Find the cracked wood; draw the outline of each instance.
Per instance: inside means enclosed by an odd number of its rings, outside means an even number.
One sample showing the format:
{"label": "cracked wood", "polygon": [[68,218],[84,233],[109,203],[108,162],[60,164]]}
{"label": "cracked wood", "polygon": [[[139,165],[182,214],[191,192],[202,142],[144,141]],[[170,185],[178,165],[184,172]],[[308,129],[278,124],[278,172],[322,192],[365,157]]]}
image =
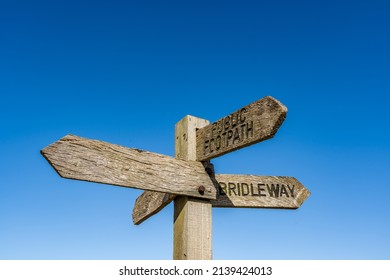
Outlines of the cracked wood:
{"label": "cracked wood", "polygon": [[[119,186],[182,195],[212,199],[216,199],[216,189],[201,163],[194,161],[186,161],[155,153],[129,148],[96,140],[92,140],[72,135],[68,135],[43,149],[41,153],[58,173],[61,177]],[[205,191],[203,195],[198,192],[198,188],[201,184],[205,187]]]}

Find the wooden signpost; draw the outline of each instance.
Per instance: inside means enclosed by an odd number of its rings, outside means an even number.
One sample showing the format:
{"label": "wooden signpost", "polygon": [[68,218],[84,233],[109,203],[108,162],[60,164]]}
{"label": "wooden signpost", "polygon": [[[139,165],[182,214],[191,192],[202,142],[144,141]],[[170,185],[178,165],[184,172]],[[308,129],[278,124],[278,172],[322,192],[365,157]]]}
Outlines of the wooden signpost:
{"label": "wooden signpost", "polygon": [[298,209],[311,193],[294,177],[221,174],[214,174],[214,169],[209,160],[227,153],[273,137],[286,117],[287,108],[277,100],[269,96],[252,103],[211,124],[206,120],[188,115],[175,125],[175,158],[137,149],[132,149],[100,141],[87,139],[72,135],[68,135],[43,149],[41,153],[58,173],[61,177],[146,190],[137,198],[133,211],[133,223],[139,224],[158,212],[174,200],[174,259],[212,259],[211,207],[267,208]]}

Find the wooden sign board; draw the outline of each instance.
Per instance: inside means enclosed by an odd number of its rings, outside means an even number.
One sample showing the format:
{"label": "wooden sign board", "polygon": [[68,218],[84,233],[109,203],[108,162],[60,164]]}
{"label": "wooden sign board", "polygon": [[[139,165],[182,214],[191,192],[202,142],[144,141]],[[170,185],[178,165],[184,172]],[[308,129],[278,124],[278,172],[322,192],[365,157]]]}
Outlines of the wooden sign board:
{"label": "wooden sign board", "polygon": [[292,177],[276,176],[263,176],[243,175],[218,174],[214,177],[218,181],[219,187],[218,196],[217,200],[211,200],[213,207],[226,207],[249,208],[272,208],[295,209],[299,208],[303,202],[307,199],[310,193],[298,180]]}
{"label": "wooden sign board", "polygon": [[156,214],[173,201],[176,197],[176,195],[168,193],[157,192],[151,191],[144,191],[136,200],[133,208],[132,215],[132,220],[135,225],[139,225],[150,217]]}
{"label": "wooden sign board", "polygon": [[[212,206],[219,208],[225,207],[236,208],[268,208],[295,209],[299,208],[302,204],[310,195],[310,191],[303,186],[295,177],[277,176],[234,175],[230,174],[217,174],[213,179],[218,187],[217,196],[217,200],[211,200]],[[138,225],[161,210],[174,199],[176,195],[146,191],[138,197],[135,203],[132,216],[134,224]]]}
{"label": "wooden sign board", "polygon": [[203,128],[197,130],[196,139],[196,152],[198,161],[206,161],[230,152],[259,142],[273,137],[283,122],[286,116],[287,108],[280,102],[272,97],[267,96],[242,108],[231,114]]}
{"label": "wooden sign board", "polygon": [[[188,161],[177,159],[167,156],[136,149],[131,149],[121,146],[100,141],[87,139],[72,135],[67,135],[58,141],[48,146],[41,151],[42,154],[48,161],[61,177],[113,185],[174,194],[211,199],[216,199],[216,189],[205,169],[202,163],[194,161]],[[199,186],[203,186],[202,192],[199,191]]]}

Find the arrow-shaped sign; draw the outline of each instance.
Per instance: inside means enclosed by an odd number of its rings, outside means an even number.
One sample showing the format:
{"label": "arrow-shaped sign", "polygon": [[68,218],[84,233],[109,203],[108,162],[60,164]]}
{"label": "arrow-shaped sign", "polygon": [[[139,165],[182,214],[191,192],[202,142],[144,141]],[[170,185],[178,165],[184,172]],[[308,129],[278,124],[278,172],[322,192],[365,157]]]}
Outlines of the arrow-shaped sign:
{"label": "arrow-shaped sign", "polygon": [[264,176],[242,175],[219,174],[214,177],[218,181],[219,187],[219,195],[217,200],[210,201],[214,207],[227,207],[250,208],[272,208],[295,209],[299,208],[303,202],[307,199],[310,193],[298,180],[292,177],[278,176]]}
{"label": "arrow-shaped sign", "polygon": [[[278,176],[263,176],[245,175],[217,174],[213,180],[215,179],[219,188],[217,199],[211,201],[213,207],[250,208],[268,208],[295,209],[299,208],[305,200],[309,197],[310,193],[298,180],[292,177]],[[159,212],[167,204],[174,199],[175,195],[145,191],[142,195],[138,197],[133,210],[133,220],[134,224],[138,225],[151,216]]]}
{"label": "arrow-shaped sign", "polygon": [[56,142],[44,148],[41,153],[58,173],[61,177],[120,186],[173,194],[212,199],[216,199],[216,189],[212,181],[206,172],[202,163],[194,161],[186,161],[177,159],[167,156],[136,149],[132,149],[121,146],[100,141],[87,139],[71,135],[67,135]]}
{"label": "arrow-shaped sign", "polygon": [[287,109],[282,103],[270,96],[267,96],[246,106],[227,116],[209,125],[197,130],[196,135],[196,152],[198,161],[205,161],[244,147],[272,138],[280,127],[286,117]]}

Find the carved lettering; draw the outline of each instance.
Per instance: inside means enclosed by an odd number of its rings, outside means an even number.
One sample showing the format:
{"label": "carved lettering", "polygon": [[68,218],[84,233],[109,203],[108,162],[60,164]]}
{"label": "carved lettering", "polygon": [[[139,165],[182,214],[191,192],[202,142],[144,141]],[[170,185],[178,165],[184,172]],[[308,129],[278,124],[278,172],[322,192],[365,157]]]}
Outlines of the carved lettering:
{"label": "carved lettering", "polygon": [[232,125],[231,123],[232,127],[236,127],[238,123],[238,113],[233,113],[232,116]]}
{"label": "carved lettering", "polygon": [[233,131],[231,130],[230,129],[227,133],[227,143],[226,141],[227,145],[228,148],[230,141],[230,139],[231,139],[233,135]]}
{"label": "carved lettering", "polygon": [[280,188],[280,192],[279,196],[282,197],[282,195],[286,195],[284,196],[289,197],[289,195],[288,195],[286,187],[282,184]]}
{"label": "carved lettering", "polygon": [[247,113],[247,109],[245,107],[241,109],[240,112],[240,121],[241,123],[245,122],[246,118],[245,114]]}
{"label": "carved lettering", "polygon": [[207,140],[204,142],[204,151],[210,150],[209,149],[209,142],[211,141]]}
{"label": "carved lettering", "polygon": [[257,185],[258,187],[259,196],[266,196],[266,194],[262,193],[266,190],[262,187],[266,185],[265,184],[260,183]]}
{"label": "carved lettering", "polygon": [[224,122],[224,126],[225,130],[228,130],[230,127],[231,126],[230,121],[230,116],[226,117],[225,116]]}
{"label": "carved lettering", "polygon": [[250,196],[267,197],[271,197],[276,199],[284,197],[291,198],[295,197],[295,185],[286,185],[277,183],[273,184],[258,183],[236,182],[219,182],[219,195],[238,196]]}
{"label": "carved lettering", "polygon": [[295,187],[296,186],[292,185],[292,189],[288,184],[287,186],[290,192],[291,197],[295,198],[293,197],[295,197],[294,192]]}
{"label": "carved lettering", "polygon": [[249,122],[246,125],[246,132],[247,136],[245,137],[249,138],[253,137],[253,121]]}
{"label": "carved lettering", "polygon": [[235,143],[236,139],[239,143],[240,141],[240,134],[238,128],[235,128],[234,132],[233,143],[234,145]]}
{"label": "carved lettering", "polygon": [[254,128],[253,121],[247,119],[247,114],[248,110],[244,107],[238,111],[218,121],[213,123],[211,131],[209,138],[204,141],[203,149],[203,153],[205,156],[207,155],[228,147],[240,144],[242,142],[254,137]]}
{"label": "carved lettering", "polygon": [[227,185],[225,183],[221,182],[219,182],[219,195],[226,195],[227,191]]}
{"label": "carved lettering", "polygon": [[216,150],[219,150],[221,148],[222,140],[220,135],[219,134],[216,138]]}
{"label": "carved lettering", "polygon": [[237,195],[236,191],[235,188],[236,190],[236,185],[233,183],[229,182],[228,185],[229,196],[232,196],[232,192],[235,194],[233,195]]}
{"label": "carved lettering", "polygon": [[242,196],[246,196],[250,194],[250,190],[248,184],[246,183],[241,183],[242,192]]}
{"label": "carved lettering", "polygon": [[267,186],[268,192],[271,197],[275,197],[278,198],[279,196],[279,192],[280,188],[279,184],[274,184],[268,185],[267,183]]}

